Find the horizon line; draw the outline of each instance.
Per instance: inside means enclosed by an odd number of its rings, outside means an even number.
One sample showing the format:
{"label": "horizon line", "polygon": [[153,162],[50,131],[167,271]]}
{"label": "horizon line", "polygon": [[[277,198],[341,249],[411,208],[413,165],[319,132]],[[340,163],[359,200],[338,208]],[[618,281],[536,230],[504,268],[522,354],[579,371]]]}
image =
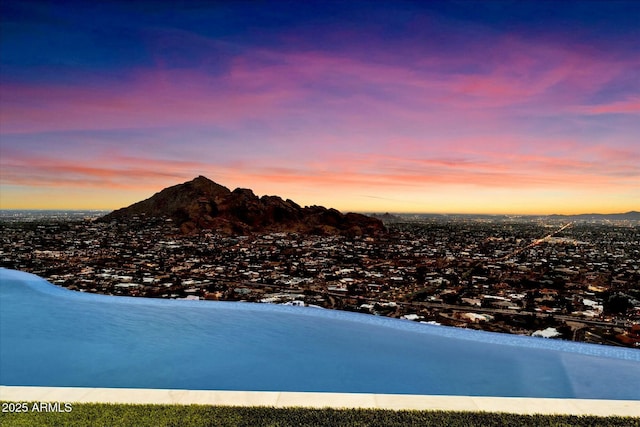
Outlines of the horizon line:
{"label": "horizon line", "polygon": [[[353,212],[371,215],[434,215],[467,216],[498,216],[521,217],[526,216],[530,217],[543,216],[574,216],[597,215],[619,215],[635,213],[640,213],[640,210],[633,209],[625,212],[594,212],[572,213],[499,213],[463,212],[426,212],[418,211],[414,212],[400,211],[352,211],[344,210],[347,212]],[[81,211],[100,212],[113,212],[122,208],[109,209],[89,208],[0,208],[0,212],[5,211],[11,211],[15,212],[20,211],[50,212],[54,211],[61,212],[77,212]]]}

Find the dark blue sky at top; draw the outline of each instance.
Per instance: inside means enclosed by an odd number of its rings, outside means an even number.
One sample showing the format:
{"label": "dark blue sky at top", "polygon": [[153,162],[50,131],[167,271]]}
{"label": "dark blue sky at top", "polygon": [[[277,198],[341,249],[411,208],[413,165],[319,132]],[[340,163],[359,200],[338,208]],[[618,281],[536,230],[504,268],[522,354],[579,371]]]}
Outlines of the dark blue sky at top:
{"label": "dark blue sky at top", "polygon": [[592,49],[606,49],[613,55],[640,54],[640,2],[592,1],[500,1],[490,2],[468,1],[433,2],[305,2],[291,1],[161,2],[19,1],[5,0],[0,3],[2,20],[0,77],[11,81],[72,80],[90,72],[103,78],[115,79],[132,67],[207,67],[209,72],[224,72],[227,60],[248,50],[307,51],[330,51],[338,55],[364,56],[373,61],[409,62],[434,50],[446,50],[463,56],[470,49],[485,48],[498,34],[513,34],[524,39],[538,39],[553,43],[583,46]]}

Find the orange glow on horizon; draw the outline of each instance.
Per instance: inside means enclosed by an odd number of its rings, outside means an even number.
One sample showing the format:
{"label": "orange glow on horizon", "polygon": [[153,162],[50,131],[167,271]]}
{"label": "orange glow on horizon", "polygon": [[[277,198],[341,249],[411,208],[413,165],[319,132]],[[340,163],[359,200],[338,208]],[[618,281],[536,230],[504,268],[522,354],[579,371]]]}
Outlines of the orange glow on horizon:
{"label": "orange glow on horizon", "polygon": [[[387,187],[384,191],[372,192],[372,186],[359,187],[352,185],[337,187],[332,184],[302,187],[296,184],[276,180],[271,182],[262,181],[258,187],[253,189],[257,196],[274,195],[291,199],[302,206],[319,205],[335,208],[343,212],[438,213],[533,215],[599,213],[622,213],[634,210],[639,210],[639,206],[627,198],[625,193],[564,192],[559,190],[551,200],[547,191],[533,190],[479,188],[467,185],[442,185],[435,189],[407,189],[403,192]],[[99,186],[70,188],[65,186],[41,188],[31,187],[14,187],[3,189],[0,195],[0,209],[69,209],[114,210],[148,198],[165,187],[176,183],[154,187],[149,185],[144,188],[129,188]],[[240,179],[238,187],[248,188]],[[600,199],[599,203],[592,202]]]}

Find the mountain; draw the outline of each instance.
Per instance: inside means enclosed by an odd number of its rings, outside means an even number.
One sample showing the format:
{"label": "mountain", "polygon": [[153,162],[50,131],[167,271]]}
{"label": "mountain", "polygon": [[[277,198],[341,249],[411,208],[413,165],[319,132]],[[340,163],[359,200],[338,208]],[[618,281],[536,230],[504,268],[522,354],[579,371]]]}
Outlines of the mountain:
{"label": "mountain", "polygon": [[388,213],[380,214],[375,213],[370,215],[372,217],[380,220],[384,222],[396,222],[401,220],[401,217]]}
{"label": "mountain", "polygon": [[102,222],[121,222],[136,217],[159,218],[169,218],[179,225],[184,234],[201,229],[211,229],[223,234],[245,234],[255,232],[293,232],[326,235],[338,234],[351,235],[373,235],[387,232],[380,220],[356,213],[343,214],[336,210],[318,206],[302,207],[291,200],[284,200],[277,196],[269,196],[257,197],[252,190],[238,188],[233,191],[202,176],[191,181],[164,189],[147,199],[114,211],[99,219]]}
{"label": "mountain", "polygon": [[640,212],[636,211],[630,211],[625,213],[605,214],[595,214],[597,213],[589,214],[567,215],[550,215],[549,218],[561,219],[565,219],[577,221],[600,220],[636,221],[640,221]]}

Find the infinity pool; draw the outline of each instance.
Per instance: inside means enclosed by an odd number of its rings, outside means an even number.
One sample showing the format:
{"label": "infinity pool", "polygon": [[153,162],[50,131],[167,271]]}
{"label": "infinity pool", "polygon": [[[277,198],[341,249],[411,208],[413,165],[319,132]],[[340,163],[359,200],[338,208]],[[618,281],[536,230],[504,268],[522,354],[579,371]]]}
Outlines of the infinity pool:
{"label": "infinity pool", "polygon": [[243,303],[165,300],[106,296],[69,291],[52,285],[37,276],[0,268],[0,385],[271,391],[294,391],[581,398],[640,400],[640,351],[636,350],[473,331],[322,309]]}

